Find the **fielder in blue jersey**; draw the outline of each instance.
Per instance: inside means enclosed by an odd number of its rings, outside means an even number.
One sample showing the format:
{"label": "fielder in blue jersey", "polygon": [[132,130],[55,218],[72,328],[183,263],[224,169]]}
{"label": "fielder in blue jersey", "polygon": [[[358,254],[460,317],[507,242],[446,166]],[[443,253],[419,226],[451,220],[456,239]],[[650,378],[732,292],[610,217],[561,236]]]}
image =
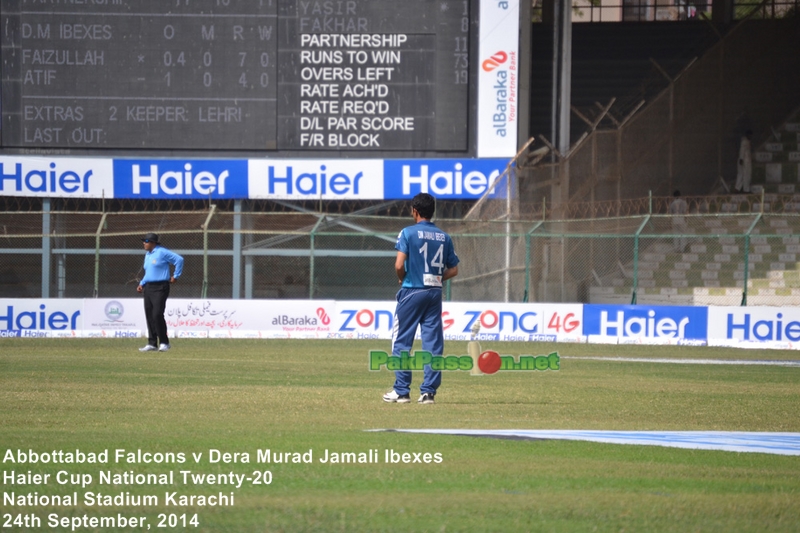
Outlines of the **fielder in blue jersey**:
{"label": "fielder in blue jersey", "polygon": [[[404,350],[410,354],[417,328],[421,329],[422,349],[433,355],[443,356],[444,342],[442,319],[442,283],[457,275],[459,260],[455,253],[450,236],[430,221],[435,211],[435,199],[427,193],[420,193],[412,199],[412,214],[416,224],[403,229],[398,236],[396,246],[397,252],[395,268],[401,287],[397,294],[397,301],[392,338],[392,354],[399,357]],[[396,371],[396,378],[393,390],[382,396],[385,402],[409,403],[412,371]],[[424,404],[433,404],[435,395],[441,382],[441,372],[432,370],[427,364],[424,368],[424,378],[420,387],[421,395],[418,402]]]}

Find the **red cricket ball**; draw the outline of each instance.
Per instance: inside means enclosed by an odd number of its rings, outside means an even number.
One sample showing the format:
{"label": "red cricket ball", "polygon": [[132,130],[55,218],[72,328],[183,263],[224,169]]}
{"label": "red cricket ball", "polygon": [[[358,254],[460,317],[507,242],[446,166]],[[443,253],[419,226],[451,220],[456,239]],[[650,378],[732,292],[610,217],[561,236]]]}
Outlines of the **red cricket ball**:
{"label": "red cricket ball", "polygon": [[488,350],[481,353],[478,359],[478,366],[481,371],[486,374],[494,374],[500,369],[502,362],[499,354],[494,351]]}

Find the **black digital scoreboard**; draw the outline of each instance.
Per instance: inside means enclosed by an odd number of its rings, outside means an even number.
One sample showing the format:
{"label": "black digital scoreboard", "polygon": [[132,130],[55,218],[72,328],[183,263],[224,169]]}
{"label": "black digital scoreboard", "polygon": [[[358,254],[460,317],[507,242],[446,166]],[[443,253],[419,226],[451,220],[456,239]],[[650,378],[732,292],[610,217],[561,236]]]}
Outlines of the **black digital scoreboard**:
{"label": "black digital scoreboard", "polygon": [[301,151],[475,152],[469,133],[475,97],[469,90],[475,64],[477,2],[465,0],[1,0],[0,23],[2,34],[2,126],[0,140],[2,148],[67,148],[71,149]]}

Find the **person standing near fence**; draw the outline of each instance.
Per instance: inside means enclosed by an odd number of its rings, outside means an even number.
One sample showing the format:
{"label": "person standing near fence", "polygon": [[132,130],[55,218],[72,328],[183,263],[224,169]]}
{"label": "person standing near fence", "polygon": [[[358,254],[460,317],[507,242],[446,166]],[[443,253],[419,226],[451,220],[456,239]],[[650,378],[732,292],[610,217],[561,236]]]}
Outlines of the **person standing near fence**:
{"label": "person standing near fence", "polygon": [[[158,234],[149,233],[142,238],[144,249],[146,253],[143,266],[145,274],[137,287],[137,292],[144,294],[144,307],[148,329],[148,344],[139,350],[143,352],[158,350],[164,352],[170,349],[166,321],[164,316],[171,283],[175,282],[182,274],[184,258],[160,245]],[[171,272],[170,265],[174,266],[174,272]]]}
{"label": "person standing near fence", "polygon": [[674,236],[674,247],[676,252],[682,253],[688,244],[688,240],[684,235],[688,229],[685,218],[685,216],[688,212],[688,203],[682,198],[679,190],[675,190],[673,194],[673,201],[670,203],[668,211],[671,216],[672,229],[673,233],[681,236]]}
{"label": "person standing near fence", "polygon": [[736,192],[749,193],[752,176],[752,163],[751,142],[753,133],[752,130],[747,130],[742,138],[741,137],[738,163],[737,176],[735,187]]}
{"label": "person standing near fence", "polygon": [[[392,354],[400,357],[402,352],[410,353],[418,326],[421,331],[422,349],[434,356],[442,356],[444,348],[444,340],[442,318],[442,288],[443,282],[457,275],[459,259],[455,253],[451,237],[431,222],[435,209],[435,198],[427,193],[421,193],[412,198],[412,215],[416,224],[405,228],[400,232],[397,239],[395,269],[401,287],[396,296],[397,303],[392,334]],[[396,403],[409,403],[412,371],[396,371],[396,378],[393,389],[382,396],[385,402]],[[424,378],[420,387],[421,395],[417,403],[432,404],[441,380],[441,372],[432,370],[429,364],[424,366]]]}

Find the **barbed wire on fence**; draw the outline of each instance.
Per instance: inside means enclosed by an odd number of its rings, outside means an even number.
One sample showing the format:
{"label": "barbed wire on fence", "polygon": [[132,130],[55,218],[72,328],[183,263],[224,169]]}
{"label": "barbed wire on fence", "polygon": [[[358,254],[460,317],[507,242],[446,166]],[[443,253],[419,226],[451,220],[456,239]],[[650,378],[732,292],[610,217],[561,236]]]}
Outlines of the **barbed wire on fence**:
{"label": "barbed wire on fence", "polygon": [[[234,212],[237,200],[216,199],[212,202],[206,200],[128,199],[66,198],[47,199],[49,212],[117,213],[124,212],[207,212],[213,202],[220,212]],[[411,216],[410,202],[403,200],[365,200],[361,199],[339,200],[326,200],[322,201],[274,200],[239,200],[241,212],[266,213],[289,213],[294,212],[339,215],[350,215],[357,213],[384,216]],[[0,213],[42,213],[45,209],[45,199],[38,197],[0,196]],[[461,218],[475,202],[470,200],[437,200],[436,216],[440,218]]]}
{"label": "barbed wire on fence", "polygon": [[[743,194],[696,196],[682,196],[688,207],[688,213],[711,214],[753,213],[793,214],[800,213],[800,194]],[[674,199],[672,195],[588,202],[573,202],[560,206],[558,213],[561,219],[569,220],[576,219],[589,219],[613,217],[636,216],[651,214],[666,214],[670,205]],[[554,211],[542,202],[520,202],[520,213],[525,220],[553,219]]]}
{"label": "barbed wire on fence", "polygon": [[[392,299],[396,287],[391,281],[396,233],[411,222],[409,217],[354,214],[339,215],[302,212],[243,212],[211,210],[203,211],[94,213],[78,212],[0,213],[0,297],[129,297],[142,262],[141,234],[157,230],[164,245],[186,256],[185,274],[175,288],[176,297]],[[647,199],[648,213],[629,216],[560,220],[494,220],[436,219],[453,237],[461,262],[459,275],[448,287],[448,297],[457,301],[629,302],[651,297],[663,303],[696,303],[698,298],[736,306],[751,291],[750,304],[800,301],[800,214],[757,212],[696,212],[677,217],[666,214],[666,200]],[[699,200],[688,199],[691,206],[700,206]]]}

